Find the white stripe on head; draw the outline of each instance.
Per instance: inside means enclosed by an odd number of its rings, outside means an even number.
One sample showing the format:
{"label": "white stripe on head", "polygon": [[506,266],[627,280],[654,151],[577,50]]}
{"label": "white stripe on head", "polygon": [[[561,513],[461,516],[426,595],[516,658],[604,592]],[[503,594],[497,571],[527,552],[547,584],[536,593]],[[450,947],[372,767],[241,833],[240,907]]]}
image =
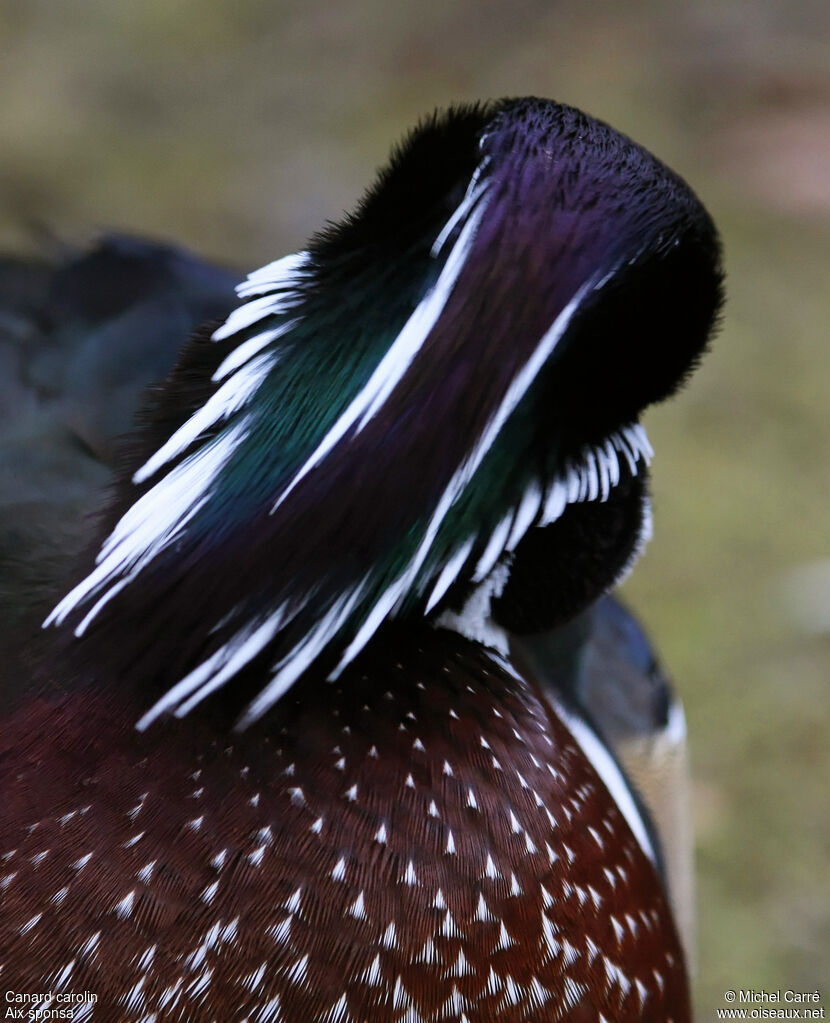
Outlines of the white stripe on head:
{"label": "white stripe on head", "polygon": [[305,476],[322,461],[350,429],[356,425],[358,433],[380,409],[407,371],[440,317],[466,260],[487,205],[486,200],[471,212],[434,285],[414,310],[362,389],[340,416],[282,492],[272,508],[274,512]]}

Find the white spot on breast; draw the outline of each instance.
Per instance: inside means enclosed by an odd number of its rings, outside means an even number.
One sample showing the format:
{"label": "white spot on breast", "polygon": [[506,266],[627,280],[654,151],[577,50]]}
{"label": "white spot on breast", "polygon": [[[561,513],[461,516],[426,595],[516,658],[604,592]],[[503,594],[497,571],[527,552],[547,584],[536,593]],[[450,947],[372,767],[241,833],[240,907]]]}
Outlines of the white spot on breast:
{"label": "white spot on breast", "polygon": [[301,898],[302,888],[298,887],[294,893],[289,898],[284,905],[287,910],[291,913],[295,913],[299,911],[301,903]]}
{"label": "white spot on breast", "polygon": [[604,965],[606,976],[606,986],[608,990],[612,989],[615,983],[619,985],[625,997],[631,987],[631,983],[628,978],[617,965],[605,956],[603,956]]}
{"label": "white spot on breast", "polygon": [[541,942],[547,949],[550,958],[557,956],[561,949],[561,945],[556,936],[556,927],[544,913],[542,915],[542,930],[543,932]]}
{"label": "white spot on breast", "polygon": [[286,979],[295,984],[299,984],[305,979],[309,957],[307,953],[286,972]]}
{"label": "white spot on breast", "polygon": [[291,926],[293,919],[293,915],[289,914],[283,921],[269,929],[269,933],[273,939],[277,942],[283,943],[288,941],[290,937]]}
{"label": "white spot on breast", "polygon": [[431,938],[425,943],[415,961],[430,964],[438,963],[438,956]]}
{"label": "white spot on breast", "polygon": [[376,986],[381,983],[382,977],[380,967],[380,958],[377,954],[374,959],[361,978],[370,986]]}
{"label": "white spot on breast", "polygon": [[127,918],[132,912],[135,901],[135,890],[132,890],[113,906],[113,910],[120,918]]}
{"label": "white spot on breast", "polygon": [[128,1010],[133,1011],[139,1010],[146,1000],[143,990],[146,981],[146,977],[142,977],[120,1000]]}
{"label": "white spot on breast", "polygon": [[477,921],[486,922],[492,922],[495,918],[490,911],[482,894],[480,894],[475,915],[474,915],[473,919]]}
{"label": "white spot on breast", "polygon": [[471,809],[478,810],[478,805],[473,788],[468,789],[466,805]]}
{"label": "white spot on breast", "polygon": [[490,995],[495,995],[505,985],[502,979],[491,967],[485,989],[486,993]]}
{"label": "white spot on breast", "polygon": [[248,860],[252,866],[259,867],[263,860],[266,849],[266,846],[260,846],[248,855]]}
{"label": "white spot on breast", "polygon": [[322,1018],[321,1023],[346,1023],[350,1018],[348,1012],[348,1006],[345,991],[341,997]]}
{"label": "white spot on breast", "polygon": [[43,913],[39,913],[34,916],[25,924],[20,928],[19,932],[22,936],[27,933],[35,927],[42,917]]}
{"label": "white spot on breast", "polygon": [[564,964],[567,966],[571,965],[582,953],[566,939],[563,939],[562,947]]}
{"label": "white spot on breast", "polygon": [[261,985],[266,969],[266,964],[264,961],[257,970],[247,976],[242,982],[247,989],[253,993],[257,991]]}
{"label": "white spot on breast", "polygon": [[297,786],[286,789],[293,805],[299,806],[303,806],[306,804],[306,800],[303,789],[300,787]]}
{"label": "white spot on breast", "polygon": [[456,846],[453,834],[451,830],[448,833],[447,843],[446,845],[445,854],[451,855],[456,853]]}
{"label": "white spot on breast", "polygon": [[137,879],[145,883],[149,883],[152,877],[157,860],[152,860],[139,870],[136,875]]}
{"label": "white spot on breast", "polygon": [[446,976],[462,977],[471,974],[475,972],[465,957],[462,949],[460,949],[457,959],[453,966],[447,971]]}
{"label": "white spot on breast", "polygon": [[362,890],[349,908],[348,913],[356,919],[366,919],[364,896],[364,892]]}
{"label": "white spot on breast", "polygon": [[410,860],[407,865],[406,871],[402,879],[402,883],[409,885],[416,885],[419,883],[416,875],[412,861]]}
{"label": "white spot on breast", "polygon": [[80,956],[93,955],[96,953],[98,945],[100,941],[101,932],[99,931],[90,936],[78,949],[78,953]]}
{"label": "white spot on breast", "polygon": [[146,949],[138,959],[136,962],[136,968],[140,971],[147,971],[152,964],[154,959],[157,946],[154,944]]}
{"label": "white spot on breast", "polygon": [[443,766],[443,774],[447,776],[453,776],[453,770],[449,762],[445,760]]}
{"label": "white spot on breast", "polygon": [[566,1004],[571,1008],[575,1007],[580,1001],[583,995],[587,992],[588,988],[584,985],[578,983],[569,977],[564,978],[564,988]]}
{"label": "white spot on breast", "polygon": [[257,1023],[281,1023],[282,1017],[280,1014],[280,999],[279,995],[275,995],[273,999],[269,1000],[259,1011],[257,1018]]}
{"label": "white spot on breast", "polygon": [[396,930],[394,922],[391,922],[388,926],[381,939],[382,946],[388,949],[397,948],[397,941]]}
{"label": "white spot on breast", "polygon": [[447,912],[441,927],[441,934],[448,938],[462,936],[454,921],[450,910],[447,910]]}
{"label": "white spot on breast", "polygon": [[396,979],[392,997],[393,1006],[396,1010],[400,1011],[409,1007],[411,1003],[411,999],[403,985],[400,974]]}
{"label": "white spot on breast", "polygon": [[542,986],[538,979],[534,976],[531,981],[529,993],[530,1002],[534,1008],[543,1006],[551,997],[551,992]]}
{"label": "white spot on breast", "polygon": [[342,856],[337,862],[334,867],[331,874],[332,879],[336,881],[342,881],[345,876],[345,869],[346,867],[345,860]]}
{"label": "white spot on breast", "polygon": [[202,901],[208,904],[213,901],[219,886],[219,881],[217,880],[205,888],[201,894]]}
{"label": "white spot on breast", "polygon": [[428,811],[428,815],[435,818],[439,817],[439,812],[436,804],[434,800],[429,802]]}
{"label": "white spot on breast", "polygon": [[488,877],[494,879],[501,877],[501,875],[495,866],[492,857],[488,852],[482,877]]}
{"label": "white spot on breast", "polygon": [[513,1006],[519,1003],[521,996],[521,991],[509,973],[504,979],[505,991],[502,1002],[499,1007],[499,1011],[503,1011],[508,1006]]}

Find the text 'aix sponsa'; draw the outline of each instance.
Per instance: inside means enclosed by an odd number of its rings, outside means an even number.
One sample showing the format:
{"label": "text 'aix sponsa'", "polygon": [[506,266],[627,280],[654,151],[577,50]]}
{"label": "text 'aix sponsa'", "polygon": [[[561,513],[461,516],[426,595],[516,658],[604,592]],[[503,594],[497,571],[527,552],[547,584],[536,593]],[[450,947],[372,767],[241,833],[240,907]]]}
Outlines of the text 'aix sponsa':
{"label": "text 'aix sponsa'", "polygon": [[684,182],[629,139],[568,106],[526,98],[455,109],[426,121],[405,141],[352,215],[312,238],[307,250],[257,270],[237,290],[243,305],[189,343],[128,444],[94,549],[46,621],[48,648],[37,678],[15,687],[0,733],[0,981],[41,1009],[58,1010],[71,997],[75,1021],[221,1021],[227,1023],[386,1023],[689,1020],[685,963],[658,867],[659,851],[632,787],[577,703],[544,694],[508,638],[565,624],[625,574],[649,535],[647,465],[651,452],[638,415],[677,389],[704,349],[722,298],[718,240],[709,217]]}

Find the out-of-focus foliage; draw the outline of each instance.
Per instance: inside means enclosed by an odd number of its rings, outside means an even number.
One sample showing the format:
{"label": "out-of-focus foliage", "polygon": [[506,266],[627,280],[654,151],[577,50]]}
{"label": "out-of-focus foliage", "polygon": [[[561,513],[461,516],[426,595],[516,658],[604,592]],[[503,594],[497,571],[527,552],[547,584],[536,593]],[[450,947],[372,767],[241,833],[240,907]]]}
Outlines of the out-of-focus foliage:
{"label": "out-of-focus foliage", "polygon": [[630,3],[475,0],[446,3],[231,0],[4,0],[0,7],[0,249],[22,251],[42,245],[41,230],[74,240],[103,225],[176,239],[215,257],[253,267],[300,245],[311,231],[352,203],[395,137],[419,115],[453,100],[534,93],[565,100],[609,121],[651,148],[692,182],[719,222],[725,242],[729,297],[723,332],[687,393],[650,417],[649,431],[658,453],[653,476],[657,536],[627,591],[651,629],[687,703],[694,763],[699,875],[700,948],[697,1000],[700,1019],[710,1019],[728,987],[820,989],[830,958],[830,814],[826,789],[830,775],[830,610],[816,616],[810,609],[830,599],[830,511],[830,8],[825,0],[634,0]]}

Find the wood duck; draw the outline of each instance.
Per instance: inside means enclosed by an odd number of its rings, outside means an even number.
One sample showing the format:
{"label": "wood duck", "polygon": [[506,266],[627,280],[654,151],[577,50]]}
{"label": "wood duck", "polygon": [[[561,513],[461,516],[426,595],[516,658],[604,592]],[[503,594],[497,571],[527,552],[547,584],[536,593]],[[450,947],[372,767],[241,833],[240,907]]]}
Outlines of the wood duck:
{"label": "wood duck", "polygon": [[404,142],[353,214],[312,238],[307,250],[255,271],[238,289],[243,305],[190,341],[120,456],[118,477],[87,560],[47,618],[43,658],[29,682],[8,681],[0,751],[0,944],[3,985],[45,1007],[72,1004],[74,1020],[479,1023],[486,1020],[689,1020],[685,964],[648,823],[621,769],[580,705],[543,690],[532,668],[510,652],[508,634],[538,633],[568,622],[627,572],[648,535],[647,465],[651,452],[638,415],[676,390],[703,352],[722,299],[719,247],[712,221],[685,183],[633,142],[573,108],[534,98],[460,107],[427,120]]}

